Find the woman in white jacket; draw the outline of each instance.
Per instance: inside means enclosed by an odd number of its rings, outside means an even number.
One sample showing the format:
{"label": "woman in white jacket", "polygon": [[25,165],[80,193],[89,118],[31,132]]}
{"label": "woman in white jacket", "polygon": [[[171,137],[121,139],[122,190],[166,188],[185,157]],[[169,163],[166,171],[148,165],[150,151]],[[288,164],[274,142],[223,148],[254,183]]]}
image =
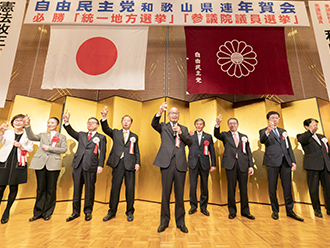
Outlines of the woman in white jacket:
{"label": "woman in white jacket", "polygon": [[16,197],[18,190],[18,184],[22,184],[27,182],[27,152],[31,152],[33,149],[33,143],[28,139],[26,134],[24,130],[24,125],[23,120],[26,115],[18,114],[13,117],[11,121],[11,126],[15,129],[11,130],[8,130],[8,124],[4,123],[0,126],[0,144],[4,144],[3,145],[0,150],[0,204],[3,197],[3,194],[7,185],[9,185],[10,189],[6,208],[2,216],[1,220],[1,224],[7,223],[9,219],[10,209]]}

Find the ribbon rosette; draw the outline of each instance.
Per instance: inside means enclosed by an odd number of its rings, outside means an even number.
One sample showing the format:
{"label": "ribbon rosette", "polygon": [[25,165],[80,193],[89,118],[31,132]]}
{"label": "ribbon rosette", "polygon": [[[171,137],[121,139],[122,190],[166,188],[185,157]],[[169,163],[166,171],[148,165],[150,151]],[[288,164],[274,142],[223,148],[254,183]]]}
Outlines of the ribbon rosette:
{"label": "ribbon rosette", "polygon": [[327,145],[328,141],[326,137],[323,137],[321,140],[324,144],[326,148],[327,154],[329,151],[328,150],[328,146]]}
{"label": "ribbon rosette", "polygon": [[25,166],[27,162],[25,157],[27,154],[29,152],[25,150],[21,150],[20,153],[20,157],[19,166]]}
{"label": "ribbon rosette", "polygon": [[209,143],[209,141],[205,140],[204,143],[204,155],[209,155],[208,147]]}
{"label": "ribbon rosette", "polygon": [[135,137],[131,137],[130,139],[130,143],[129,154],[134,154],[134,143],[136,142],[136,138]]}
{"label": "ribbon rosette", "polygon": [[247,137],[244,136],[241,138],[242,142],[242,152],[245,153],[246,153],[246,144],[248,140]]}
{"label": "ribbon rosette", "polygon": [[289,148],[288,139],[287,140],[288,136],[288,133],[287,132],[283,132],[282,135],[282,139],[285,140],[287,150]]}
{"label": "ribbon rosette", "polygon": [[59,142],[60,138],[59,140],[59,137],[55,136],[53,136],[51,145],[52,147],[56,147],[58,142]]}
{"label": "ribbon rosette", "polygon": [[97,154],[100,140],[98,137],[94,137],[92,141],[94,141],[92,142],[96,144],[94,150],[94,154]]}

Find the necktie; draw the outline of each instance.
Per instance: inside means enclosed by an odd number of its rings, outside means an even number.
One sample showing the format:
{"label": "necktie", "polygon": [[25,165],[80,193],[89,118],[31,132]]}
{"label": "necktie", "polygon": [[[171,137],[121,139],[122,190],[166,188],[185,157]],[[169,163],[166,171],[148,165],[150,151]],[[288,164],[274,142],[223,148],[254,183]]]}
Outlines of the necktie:
{"label": "necktie", "polygon": [[200,146],[201,142],[201,133],[198,133],[198,143]]}
{"label": "necktie", "polygon": [[319,139],[315,133],[311,136],[317,141],[317,142],[321,147],[321,143]]}
{"label": "necktie", "polygon": [[124,143],[126,143],[127,137],[127,132],[128,131],[124,130]]}
{"label": "necktie", "polygon": [[233,133],[233,138],[236,146],[237,148],[239,143],[236,133]]}
{"label": "necktie", "polygon": [[276,127],[274,130],[274,132],[276,135],[279,141],[280,141],[280,137],[277,129]]}
{"label": "necktie", "polygon": [[88,135],[88,139],[89,141],[92,136],[92,133],[90,131]]}

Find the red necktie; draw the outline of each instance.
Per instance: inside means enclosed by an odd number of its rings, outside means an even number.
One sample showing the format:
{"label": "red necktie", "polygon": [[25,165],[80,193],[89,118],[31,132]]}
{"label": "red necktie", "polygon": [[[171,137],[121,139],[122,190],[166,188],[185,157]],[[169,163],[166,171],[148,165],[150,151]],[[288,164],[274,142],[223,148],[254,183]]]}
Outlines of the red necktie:
{"label": "red necktie", "polygon": [[92,136],[92,133],[90,132],[89,131],[88,139],[89,141]]}

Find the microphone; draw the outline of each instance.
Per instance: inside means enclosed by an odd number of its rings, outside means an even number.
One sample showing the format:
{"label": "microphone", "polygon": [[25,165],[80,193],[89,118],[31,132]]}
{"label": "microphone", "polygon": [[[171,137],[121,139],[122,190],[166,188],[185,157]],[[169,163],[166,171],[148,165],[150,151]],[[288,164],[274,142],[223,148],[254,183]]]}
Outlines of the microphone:
{"label": "microphone", "polygon": [[[177,125],[177,122],[176,121],[172,121],[173,127]],[[174,131],[173,136],[177,136],[177,131]]]}

